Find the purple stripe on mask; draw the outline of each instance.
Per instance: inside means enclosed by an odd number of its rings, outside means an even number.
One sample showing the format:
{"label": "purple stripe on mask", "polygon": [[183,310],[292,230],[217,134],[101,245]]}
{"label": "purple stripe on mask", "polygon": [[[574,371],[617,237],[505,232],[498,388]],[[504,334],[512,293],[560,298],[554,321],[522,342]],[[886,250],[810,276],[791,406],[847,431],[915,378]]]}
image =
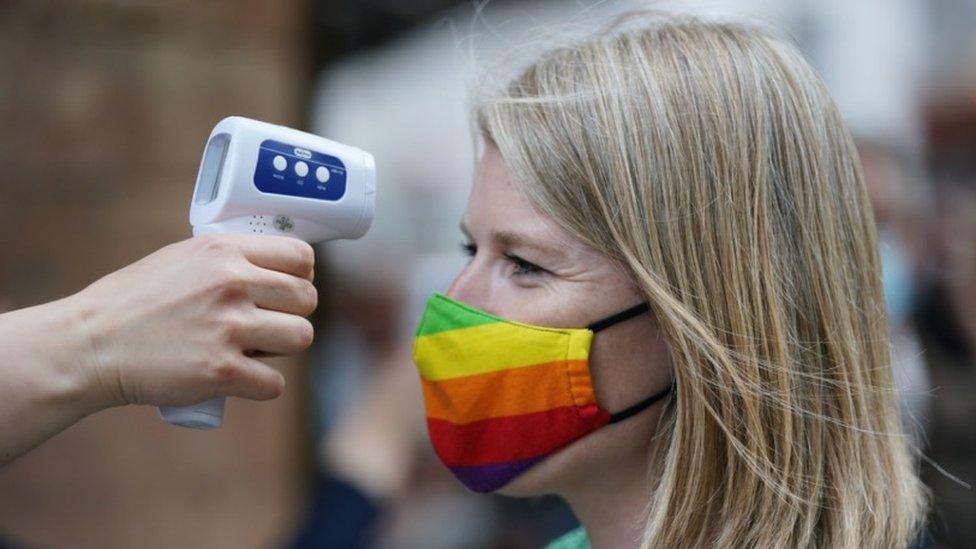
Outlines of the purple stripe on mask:
{"label": "purple stripe on mask", "polygon": [[457,477],[459,481],[472,491],[481,493],[495,491],[526,470],[548,456],[545,455],[526,459],[482,466],[460,467],[450,467],[451,472]]}

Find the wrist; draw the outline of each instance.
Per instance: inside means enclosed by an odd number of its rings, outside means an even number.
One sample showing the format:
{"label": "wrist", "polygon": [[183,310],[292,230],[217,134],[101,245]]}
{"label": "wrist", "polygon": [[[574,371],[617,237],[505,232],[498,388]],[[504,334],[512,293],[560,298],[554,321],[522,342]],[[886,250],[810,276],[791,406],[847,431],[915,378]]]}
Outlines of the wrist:
{"label": "wrist", "polygon": [[70,299],[53,302],[0,315],[0,347],[4,352],[0,365],[3,381],[0,386],[0,462],[1,466],[86,416],[108,406],[104,394],[92,381],[91,369],[86,362],[90,349],[77,308]]}
{"label": "wrist", "polygon": [[60,310],[58,317],[70,334],[66,339],[69,356],[64,362],[67,370],[63,374],[73,380],[68,385],[77,391],[73,398],[91,413],[102,409],[125,404],[117,379],[112,373],[111,365],[105,363],[104,355],[105,347],[110,339],[110,332],[98,313],[97,304],[91,301],[83,291],[52,304],[57,305]]}
{"label": "wrist", "polygon": [[73,304],[68,300],[61,300],[14,311],[0,315],[0,345],[5,351],[2,367],[6,389],[15,391],[5,395],[0,407],[4,414],[24,414],[26,409],[32,412],[22,419],[30,424],[32,415],[47,417],[50,424],[69,424],[104,407],[98,392],[92,391],[88,367],[85,363],[89,347],[82,329],[80,319]]}

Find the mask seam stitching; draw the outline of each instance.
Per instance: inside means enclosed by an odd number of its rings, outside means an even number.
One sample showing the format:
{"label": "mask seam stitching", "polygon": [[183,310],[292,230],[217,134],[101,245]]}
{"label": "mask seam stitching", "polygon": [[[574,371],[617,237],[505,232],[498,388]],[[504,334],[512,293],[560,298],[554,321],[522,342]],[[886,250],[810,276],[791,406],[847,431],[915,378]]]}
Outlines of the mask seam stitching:
{"label": "mask seam stitching", "polygon": [[[415,364],[418,364],[417,357],[417,340],[422,337],[430,334],[421,335],[422,328],[426,325],[428,317],[431,313],[431,307],[425,307],[425,308],[421,316],[420,322],[415,332],[414,341],[411,351],[411,355]],[[418,369],[418,371],[423,379],[424,376],[422,370]]]}
{"label": "mask seam stitching", "polygon": [[[590,422],[582,415],[581,410],[582,406],[579,402],[579,398],[573,382],[574,378],[572,371],[572,367],[570,363],[570,351],[574,338],[574,334],[570,334],[567,344],[564,363],[567,380],[573,404],[574,412],[579,421],[586,427],[591,427]],[[589,366],[589,352],[587,352],[587,369]],[[591,391],[592,389],[592,376],[591,379]],[[595,393],[594,395],[594,405],[595,403]],[[592,339],[591,344],[592,347]]]}

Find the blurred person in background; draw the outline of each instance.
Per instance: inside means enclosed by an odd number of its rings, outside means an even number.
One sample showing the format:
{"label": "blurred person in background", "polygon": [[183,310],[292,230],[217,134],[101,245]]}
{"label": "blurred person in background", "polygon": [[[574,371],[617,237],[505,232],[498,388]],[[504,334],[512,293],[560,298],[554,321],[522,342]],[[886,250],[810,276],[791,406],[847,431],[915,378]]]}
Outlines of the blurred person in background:
{"label": "blurred person in background", "polygon": [[924,428],[928,421],[932,386],[921,343],[913,323],[913,313],[917,304],[919,265],[925,242],[925,213],[930,206],[923,197],[923,185],[911,182],[912,173],[904,154],[899,154],[890,146],[860,141],[858,150],[864,172],[865,183],[879,231],[879,246],[885,302],[892,343],[892,362],[896,387],[900,396],[903,421],[907,428],[913,431],[919,443],[924,445]]}
{"label": "blurred person in background", "polygon": [[976,57],[976,40],[970,49],[968,80],[965,95],[944,98],[928,107],[928,139],[930,143],[927,161],[934,180],[931,198],[931,212],[918,229],[925,237],[919,269],[919,289],[911,317],[918,330],[932,379],[931,417],[926,429],[931,463],[926,464],[923,477],[933,491],[935,503],[931,519],[933,534],[940,547],[976,547],[976,523],[973,519],[974,497],[972,485],[976,480],[976,401],[973,397],[976,392],[976,151]]}

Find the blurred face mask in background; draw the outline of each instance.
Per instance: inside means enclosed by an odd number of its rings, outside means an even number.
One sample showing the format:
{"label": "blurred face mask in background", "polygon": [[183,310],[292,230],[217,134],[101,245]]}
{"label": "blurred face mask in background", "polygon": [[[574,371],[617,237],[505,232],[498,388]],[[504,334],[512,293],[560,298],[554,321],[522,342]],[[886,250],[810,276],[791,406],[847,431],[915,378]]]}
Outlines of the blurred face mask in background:
{"label": "blurred face mask in background", "polygon": [[581,328],[548,328],[502,319],[436,292],[429,300],[415,338],[413,356],[422,380],[429,435],[438,457],[465,486],[478,493],[497,490],[540,461],[574,441],[602,427],[631,417],[671,393],[672,386],[612,415],[596,404],[589,366],[589,354],[594,333],[649,311],[646,302]]}

